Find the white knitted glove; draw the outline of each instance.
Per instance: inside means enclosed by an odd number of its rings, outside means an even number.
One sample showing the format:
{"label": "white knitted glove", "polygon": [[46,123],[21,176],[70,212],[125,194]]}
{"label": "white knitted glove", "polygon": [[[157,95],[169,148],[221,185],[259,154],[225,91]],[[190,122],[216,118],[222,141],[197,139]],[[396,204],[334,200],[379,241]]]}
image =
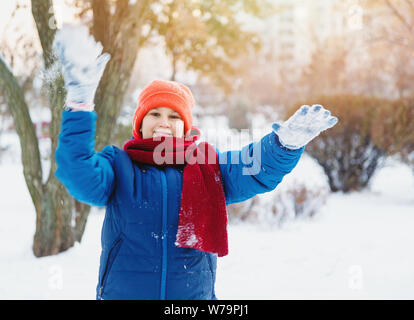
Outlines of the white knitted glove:
{"label": "white knitted glove", "polygon": [[107,53],[101,54],[103,48],[101,44],[95,42],[94,38],[90,36],[86,27],[65,26],[57,32],[53,44],[53,48],[62,65],[62,71],[67,93],[66,102],[66,106],[75,111],[79,110],[90,111],[94,110],[94,96],[107,63],[111,56]]}
{"label": "white knitted glove", "polygon": [[314,105],[311,107],[308,105],[304,105],[299,109],[286,121],[281,124],[275,123],[272,126],[273,131],[278,135],[280,143],[285,147],[289,149],[298,149],[304,146],[323,131],[334,126],[338,122],[338,118],[331,115],[330,111],[326,110],[322,105]]}

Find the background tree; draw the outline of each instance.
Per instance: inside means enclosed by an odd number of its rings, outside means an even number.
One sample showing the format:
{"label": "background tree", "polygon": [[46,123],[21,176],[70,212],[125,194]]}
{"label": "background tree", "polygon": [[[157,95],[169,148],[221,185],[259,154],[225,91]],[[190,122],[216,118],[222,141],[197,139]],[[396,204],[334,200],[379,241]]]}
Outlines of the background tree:
{"label": "background tree", "polygon": [[374,39],[380,39],[386,41],[390,44],[399,45],[403,47],[409,47],[414,48],[414,4],[412,0],[366,0],[359,5],[363,6],[366,10],[368,20],[373,20],[373,18],[382,18],[374,20],[371,26],[376,26],[371,30]]}
{"label": "background tree", "polygon": [[179,0],[167,2],[154,18],[155,28],[164,39],[165,43],[166,53],[170,59],[172,67],[171,80],[175,80],[178,67],[188,70],[194,70],[199,72],[201,76],[205,76],[212,79],[214,83],[228,91],[232,90],[234,76],[240,73],[240,66],[236,64],[237,58],[250,52],[254,52],[260,48],[260,39],[257,34],[244,30],[237,13],[245,11],[253,16],[262,18],[274,13],[275,7],[267,1],[258,0],[238,1],[218,1],[214,0],[198,1]]}
{"label": "background tree", "polygon": [[364,7],[365,25],[366,23],[365,31],[368,35],[367,42],[373,60],[377,60],[379,68],[371,68],[371,70],[377,70],[377,77],[389,82],[391,81],[394,88],[394,96],[399,99],[414,96],[414,87],[411,85],[414,78],[414,61],[413,57],[414,45],[414,2],[411,0],[367,0],[359,4]]}
{"label": "background tree", "polygon": [[[21,144],[23,166],[25,179],[36,210],[36,229],[33,246],[33,251],[36,256],[44,256],[58,253],[72,247],[75,241],[81,241],[90,207],[78,202],[69,196],[66,190],[54,176],[56,165],[54,157],[61,120],[62,107],[64,103],[65,95],[62,76],[47,82],[47,98],[52,117],[49,130],[51,141],[51,163],[48,177],[44,183],[37,136],[28,109],[23,92],[11,70],[4,62],[0,60],[0,88],[10,109]],[[135,61],[139,43],[141,27],[149,8],[149,1],[140,1],[133,5],[126,1],[92,1],[91,5],[94,15],[93,31],[97,40],[103,43],[105,51],[111,53],[112,59],[101,82],[101,90],[96,96],[96,105],[100,118],[97,131],[97,148],[109,142],[117,114],[120,110],[125,90],[128,84],[131,70]],[[32,0],[32,13],[37,29],[43,53],[43,61],[44,69],[48,71],[54,68],[56,59],[52,51],[52,47],[56,26],[52,1]],[[109,27],[110,33],[100,33],[102,26]],[[109,10],[111,4],[116,9],[112,15]]]}
{"label": "background tree", "polygon": [[410,165],[414,168],[414,98],[406,98],[393,101],[392,104],[387,105],[379,110],[377,122],[376,120],[371,131],[373,139],[376,145],[380,146],[383,150],[387,150],[388,155],[399,155],[402,160]]}
{"label": "background tree", "polygon": [[[24,175],[36,212],[36,228],[32,250],[37,257],[56,254],[73,246],[75,241],[81,241],[89,213],[90,207],[74,200],[56,178],[54,174],[56,167],[54,156],[57,144],[65,95],[63,79],[60,75],[50,78],[45,84],[47,96],[46,102],[51,114],[49,133],[51,141],[50,167],[46,178],[42,168],[38,140],[23,89],[13,72],[7,65],[4,60],[0,58],[0,90],[11,113],[20,142]],[[143,0],[139,1],[119,0],[78,0],[79,18],[90,27],[91,32],[97,41],[102,43],[104,52],[111,53],[111,59],[106,68],[95,96],[95,109],[98,114],[96,141],[95,148],[99,151],[113,139],[116,131],[116,126],[138,52],[153,35],[157,34],[155,28],[160,28],[159,34],[166,37],[168,33],[167,29],[161,29],[156,10],[171,5],[171,1],[155,1]],[[213,17],[207,21],[197,20],[197,14],[193,15],[191,26],[211,23],[203,34],[207,39],[197,39],[192,45],[200,44],[196,49],[202,51],[208,40],[220,44],[231,59],[247,51],[243,48],[251,45],[252,34],[244,33],[240,24],[231,24],[235,20],[232,15],[240,14],[237,8],[256,14],[260,12],[262,1],[249,0],[237,1],[233,0],[224,2],[214,1],[186,1],[187,5],[198,4],[200,13],[205,14],[210,11],[210,18],[216,14],[216,5],[225,13],[230,25],[224,28]],[[57,63],[56,58],[52,51],[52,45],[56,29],[56,23],[52,0],[31,0],[31,8],[42,51],[43,68],[46,74],[54,74]],[[193,63],[194,56],[186,58],[190,51],[188,49],[178,56],[177,61],[187,61],[186,67],[201,70],[210,70],[207,74],[211,76],[226,72],[231,69],[221,69],[224,65],[213,58],[218,52],[207,50],[201,60]],[[177,37],[177,47],[184,45],[186,36]],[[183,23],[181,19],[174,19],[170,22]],[[173,23],[170,28],[179,29]],[[181,14],[186,12],[182,6]]]}
{"label": "background tree", "polygon": [[[1,54],[6,62],[7,61],[24,93],[26,98],[39,104],[44,103],[44,96],[37,90],[35,81],[38,76],[38,71],[42,63],[38,60],[39,54],[36,46],[36,42],[31,35],[27,34],[22,31],[22,27],[19,22],[23,17],[27,8],[18,3],[11,13],[11,20],[5,25],[0,42]],[[13,121],[11,117],[10,111],[6,104],[5,98],[0,89],[0,134],[13,129]],[[9,149],[9,144],[0,145],[0,157],[2,152],[6,153]],[[21,61],[25,62],[23,65]]]}
{"label": "background tree", "polygon": [[313,36],[314,42],[317,44],[315,49],[312,54],[310,63],[303,71],[300,82],[303,89],[301,94],[302,98],[309,97],[313,97],[330,94],[344,94],[347,90],[347,84],[349,80],[346,75],[347,57],[350,50],[350,46],[346,45],[346,38],[330,37],[322,42],[318,41],[316,35]]}

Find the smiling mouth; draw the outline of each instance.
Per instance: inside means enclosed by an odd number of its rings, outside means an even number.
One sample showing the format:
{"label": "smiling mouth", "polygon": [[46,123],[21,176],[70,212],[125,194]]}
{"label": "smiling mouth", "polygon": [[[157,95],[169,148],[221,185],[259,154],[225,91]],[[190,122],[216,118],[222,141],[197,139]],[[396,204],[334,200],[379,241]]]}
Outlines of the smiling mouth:
{"label": "smiling mouth", "polygon": [[172,133],[170,132],[159,131],[155,131],[153,134],[153,137],[163,136],[167,136],[172,137]]}

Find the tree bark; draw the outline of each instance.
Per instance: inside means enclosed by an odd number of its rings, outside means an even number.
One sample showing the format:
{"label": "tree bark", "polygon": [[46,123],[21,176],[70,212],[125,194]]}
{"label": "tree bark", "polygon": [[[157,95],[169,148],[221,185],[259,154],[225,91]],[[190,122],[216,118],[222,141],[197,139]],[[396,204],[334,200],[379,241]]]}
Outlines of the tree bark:
{"label": "tree bark", "polygon": [[36,216],[36,228],[33,245],[33,252],[37,257],[55,254],[68,248],[73,246],[73,237],[70,229],[71,223],[71,200],[63,186],[59,184],[56,178],[49,179],[47,184],[42,184],[42,170],[37,138],[33,123],[30,117],[29,110],[24,98],[24,94],[22,89],[18,84],[14,76],[0,58],[0,89],[4,94],[6,102],[9,107],[20,142],[22,163],[25,180],[35,208]]}
{"label": "tree bark", "polygon": [[175,81],[176,80],[177,66],[178,61],[177,60],[176,55],[173,49],[172,54],[172,59],[171,63],[172,69],[172,73],[170,79],[171,81]]}
{"label": "tree bark", "polygon": [[[63,78],[60,76],[52,83],[47,83],[47,90],[49,106],[51,110],[52,117],[49,129],[51,140],[51,164],[48,178],[43,188],[42,210],[37,214],[36,230],[34,238],[33,250],[36,256],[42,256],[56,254],[73,246],[75,241],[81,241],[90,207],[79,203],[68,194],[66,189],[55,176],[55,172],[57,168],[55,160],[55,153],[57,146],[60,129],[62,113],[66,95]],[[52,47],[56,30],[56,24],[55,20],[52,0],[32,0],[32,14],[36,23],[37,28],[43,51],[43,57],[45,68],[49,68],[56,62],[56,58],[53,53]]]}
{"label": "tree bark", "polygon": [[92,0],[93,20],[92,33],[96,41],[100,42],[104,48],[107,48],[109,44],[110,34],[110,18],[111,20],[110,8],[108,0]]}
{"label": "tree bark", "polygon": [[[55,153],[57,146],[60,129],[62,112],[66,95],[63,78],[59,76],[54,82],[47,84],[48,102],[52,116],[49,131],[51,139],[51,164],[47,180],[44,184],[38,141],[33,123],[30,117],[28,106],[24,98],[24,93],[13,74],[0,58],[0,90],[3,94],[12,115],[21,146],[22,161],[25,180],[35,207],[36,215],[36,229],[34,237],[33,248],[34,255],[38,257],[57,254],[73,246],[75,241],[81,241],[85,228],[90,209],[88,205],[78,202],[69,195],[66,189],[57,179],[54,174],[56,170]],[[96,109],[99,115],[97,129],[96,145],[99,150],[111,140],[122,105],[123,99],[127,89],[139,47],[142,43],[141,30],[150,2],[149,0],[139,1],[134,5],[130,5],[128,0],[119,0],[113,17],[111,17],[108,2],[94,0],[93,5],[95,29],[95,37],[104,45],[104,51],[109,52],[112,58],[107,67],[95,97]],[[32,0],[32,14],[36,24],[39,37],[43,52],[44,68],[49,69],[57,60],[52,51],[52,47],[56,28],[52,0]],[[107,28],[102,31],[101,26]]]}
{"label": "tree bark", "polygon": [[28,107],[25,101],[24,93],[14,76],[2,59],[0,59],[0,91],[4,94],[5,101],[8,106],[13,119],[15,128],[20,140],[21,155],[24,177],[30,194],[37,212],[41,207],[41,199],[43,194],[42,189],[42,169],[38,144],[35,129],[29,113]]}
{"label": "tree bark", "polygon": [[[141,43],[141,29],[148,12],[150,1],[148,0],[137,1],[135,5],[129,5],[129,0],[118,0],[114,15],[111,19],[110,36],[106,48],[104,45],[104,51],[111,53],[111,59],[106,68],[95,96],[95,100],[96,110],[98,114],[97,124],[96,149],[100,150],[113,139],[116,123],[120,113],[125,94],[126,94],[137,55]],[[93,15],[97,14],[96,10]]]}
{"label": "tree bark", "polygon": [[[75,240],[80,242],[83,232],[85,223],[71,225],[75,214],[77,217],[74,222],[82,221],[86,221],[90,207],[85,205],[76,205],[76,201],[69,195],[64,187],[57,179],[54,174],[56,170],[55,153],[57,146],[60,129],[62,110],[66,95],[63,78],[60,76],[52,83],[48,83],[47,88],[48,100],[51,111],[52,117],[49,129],[51,140],[51,164],[48,178],[46,182],[42,187],[42,196],[41,207],[37,211],[36,231],[34,238],[33,249],[35,256],[44,256],[56,254],[73,246]],[[40,41],[43,49],[43,59],[45,68],[48,69],[55,63],[56,59],[52,51],[53,42],[56,31],[56,24],[55,20],[52,0],[43,1],[41,0],[32,0],[32,14],[36,24]],[[75,208],[80,208],[79,212]]]}

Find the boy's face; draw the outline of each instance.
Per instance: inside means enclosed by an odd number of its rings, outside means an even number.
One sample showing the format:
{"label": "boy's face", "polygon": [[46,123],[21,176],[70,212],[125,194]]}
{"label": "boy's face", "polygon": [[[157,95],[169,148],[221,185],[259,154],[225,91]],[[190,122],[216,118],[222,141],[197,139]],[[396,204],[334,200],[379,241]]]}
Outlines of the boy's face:
{"label": "boy's face", "polygon": [[181,117],[177,112],[170,108],[166,107],[159,107],[150,110],[145,116],[142,121],[140,132],[143,139],[156,137],[159,136],[168,136],[181,138],[184,137],[184,122]]}

